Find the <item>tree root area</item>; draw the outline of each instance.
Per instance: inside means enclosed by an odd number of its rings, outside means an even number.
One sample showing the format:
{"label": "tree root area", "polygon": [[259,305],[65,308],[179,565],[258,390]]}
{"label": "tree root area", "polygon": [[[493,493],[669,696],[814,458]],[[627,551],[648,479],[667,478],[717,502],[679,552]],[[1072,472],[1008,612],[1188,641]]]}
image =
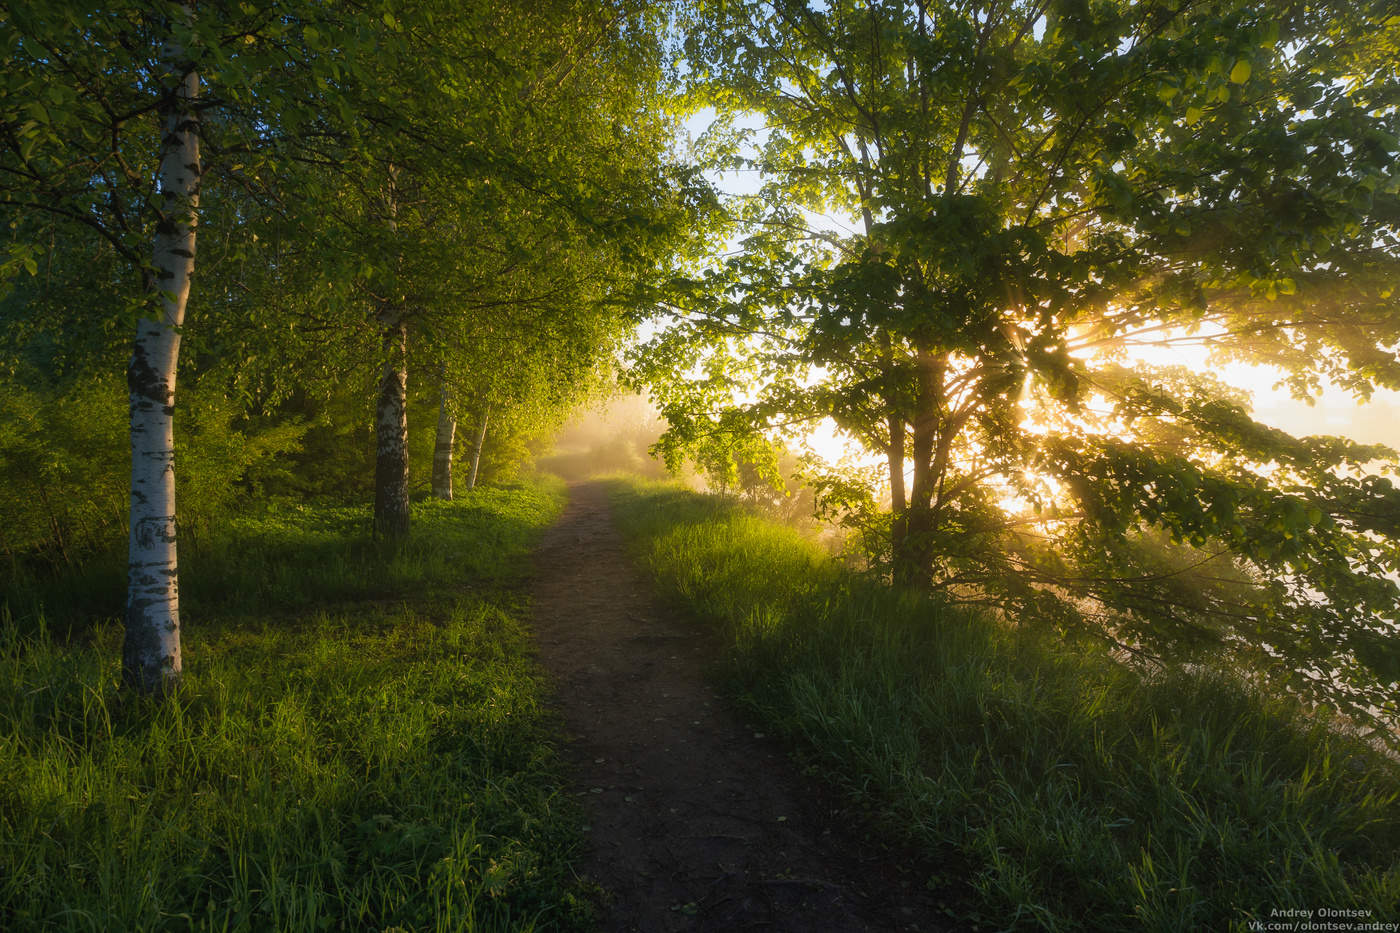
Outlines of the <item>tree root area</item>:
{"label": "tree root area", "polygon": [[571,487],[571,503],[541,544],[533,589],[535,629],[540,661],[553,678],[555,700],[568,737],[565,756],[591,828],[581,870],[601,887],[600,926],[613,931],[723,930],[842,931],[946,929],[926,884],[928,874],[866,836],[835,795],[796,772],[779,743],[729,709],[706,675],[723,650],[714,635],[662,608],[627,553],[609,513],[605,486],[590,482]]}

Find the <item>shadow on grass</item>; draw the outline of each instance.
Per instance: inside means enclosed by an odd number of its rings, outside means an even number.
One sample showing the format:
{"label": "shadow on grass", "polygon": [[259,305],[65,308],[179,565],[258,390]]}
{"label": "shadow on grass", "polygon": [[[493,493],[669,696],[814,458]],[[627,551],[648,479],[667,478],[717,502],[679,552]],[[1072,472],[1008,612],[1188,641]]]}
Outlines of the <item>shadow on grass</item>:
{"label": "shadow on grass", "polygon": [[[484,590],[511,587],[520,581],[525,563],[519,559],[542,526],[558,515],[558,483],[546,481],[539,485],[515,484],[477,488],[450,503],[429,499],[414,503],[411,538],[394,548],[372,540],[369,508],[261,502],[228,522],[218,537],[182,551],[180,585],[184,620],[197,627],[230,623],[232,619],[263,615],[285,616],[315,606],[370,599],[419,598],[466,586]],[[64,641],[82,637],[96,622],[121,622],[126,587],[124,554],[115,552],[95,557],[59,576],[28,576],[9,581],[5,601],[11,617],[4,624],[30,635],[40,631]]]}
{"label": "shadow on grass", "polygon": [[[559,510],[558,485],[488,490],[462,503],[419,505],[414,542],[392,554],[337,536],[355,524],[358,515],[310,509],[295,517],[263,518],[205,565],[212,583],[191,601],[204,612],[186,631],[186,682],[172,701],[156,703],[116,692],[120,628],[98,622],[80,645],[0,629],[0,929],[463,929],[506,930],[582,927],[588,918],[567,860],[578,843],[577,820],[561,794],[547,715],[513,592],[535,535]],[[276,601],[280,594],[306,608],[299,613]],[[246,575],[263,572],[271,579],[242,585]]]}

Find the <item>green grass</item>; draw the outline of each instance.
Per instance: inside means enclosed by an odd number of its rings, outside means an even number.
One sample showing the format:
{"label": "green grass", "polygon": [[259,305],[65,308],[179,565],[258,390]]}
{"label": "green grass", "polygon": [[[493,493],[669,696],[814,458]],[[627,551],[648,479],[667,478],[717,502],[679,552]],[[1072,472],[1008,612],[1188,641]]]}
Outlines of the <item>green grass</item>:
{"label": "green grass", "polygon": [[[515,578],[536,531],[558,513],[563,484],[551,479],[533,485],[515,484],[480,487],[449,503],[430,499],[415,503],[412,535],[407,545],[388,553],[372,541],[369,509],[327,505],[301,505],[280,501],[250,503],[243,514],[225,519],[223,536],[211,541],[181,542],[181,612],[187,625],[201,626],[207,616],[279,614],[332,603],[457,591],[464,587],[496,587]],[[18,573],[5,580],[5,598],[15,626],[30,634],[42,627],[49,633],[81,636],[96,618],[119,624],[126,586],[125,539],[111,542],[111,550],[57,575]]]}
{"label": "green grass", "polygon": [[51,638],[29,590],[23,618],[0,625],[0,929],[108,930],[525,929],[587,926],[587,910],[567,862],[578,842],[578,820],[565,801],[522,618],[521,573],[538,530],[558,513],[563,492],[557,484],[476,490],[456,502],[416,505],[413,543],[386,555],[363,539],[368,516],[356,510],[305,508],[262,513],[185,562],[185,685],[175,701],[156,704],[117,692],[120,628],[108,622],[80,629],[72,617],[54,622],[66,636]]}
{"label": "green grass", "polygon": [[727,634],[732,646],[732,685],[770,728],[786,736],[809,766],[845,788],[890,832],[949,868],[933,884],[971,887],[972,899],[960,925],[1059,930],[1240,930],[1277,909],[1338,907],[1369,910],[1371,921],[1400,919],[1400,775],[1393,764],[1279,701],[1260,698],[1219,675],[1177,673],[1146,681],[1110,660],[1095,644],[1055,641],[1030,626],[1009,627],[868,581],[840,568],[799,535],[714,500],[665,485],[617,483],[613,498],[621,524],[672,599]]}

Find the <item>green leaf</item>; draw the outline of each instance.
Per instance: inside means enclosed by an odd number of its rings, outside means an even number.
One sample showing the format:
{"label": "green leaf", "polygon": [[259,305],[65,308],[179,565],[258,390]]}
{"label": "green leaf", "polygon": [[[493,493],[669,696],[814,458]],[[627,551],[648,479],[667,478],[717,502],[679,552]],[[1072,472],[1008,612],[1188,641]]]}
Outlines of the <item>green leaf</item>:
{"label": "green leaf", "polygon": [[1229,77],[1231,82],[1235,84],[1243,84],[1248,80],[1252,72],[1252,66],[1249,61],[1241,59],[1235,63]]}

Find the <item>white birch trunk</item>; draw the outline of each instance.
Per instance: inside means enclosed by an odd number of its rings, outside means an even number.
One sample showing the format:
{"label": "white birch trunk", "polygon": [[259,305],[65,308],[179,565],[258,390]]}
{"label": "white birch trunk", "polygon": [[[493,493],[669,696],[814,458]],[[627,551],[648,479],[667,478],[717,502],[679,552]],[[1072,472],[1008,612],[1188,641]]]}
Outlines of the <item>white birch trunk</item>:
{"label": "white birch trunk", "polygon": [[163,47],[161,57],[171,83],[159,111],[162,121],[157,203],[160,212],[153,247],[153,274],[148,286],[154,294],[158,315],[139,322],[128,372],[131,454],[131,479],[128,590],[123,658],[123,682],[146,693],[163,694],[178,684],[182,668],[180,641],[173,438],[173,420],[180,335],[195,262],[196,223],[201,172],[196,104],[199,78],[184,62],[184,50],[171,41]]}
{"label": "white birch trunk", "polygon": [[404,539],[409,532],[409,465],[407,439],[407,340],[406,329],[401,319],[381,320],[384,324],[383,348],[384,354],[376,417],[376,456],[374,529],[376,538],[393,541]]}
{"label": "white birch trunk", "polygon": [[444,377],[440,390],[440,409],[435,442],[432,481],[432,492],[437,499],[453,500],[452,461],[457,423],[451,407],[447,385]]}
{"label": "white birch trunk", "polygon": [[[409,467],[407,433],[407,333],[402,302],[394,303],[391,298],[378,309],[377,320],[382,328],[382,364],[380,386],[376,407],[376,447],[374,533],[376,539],[392,542],[402,541],[409,533]],[[386,226],[391,238],[397,238],[397,167],[389,164],[384,206]]]}
{"label": "white birch trunk", "polygon": [[477,481],[480,459],[487,431],[490,408],[489,404],[483,406],[478,433],[474,442],[471,457],[470,469],[467,484],[467,489],[474,489]]}

